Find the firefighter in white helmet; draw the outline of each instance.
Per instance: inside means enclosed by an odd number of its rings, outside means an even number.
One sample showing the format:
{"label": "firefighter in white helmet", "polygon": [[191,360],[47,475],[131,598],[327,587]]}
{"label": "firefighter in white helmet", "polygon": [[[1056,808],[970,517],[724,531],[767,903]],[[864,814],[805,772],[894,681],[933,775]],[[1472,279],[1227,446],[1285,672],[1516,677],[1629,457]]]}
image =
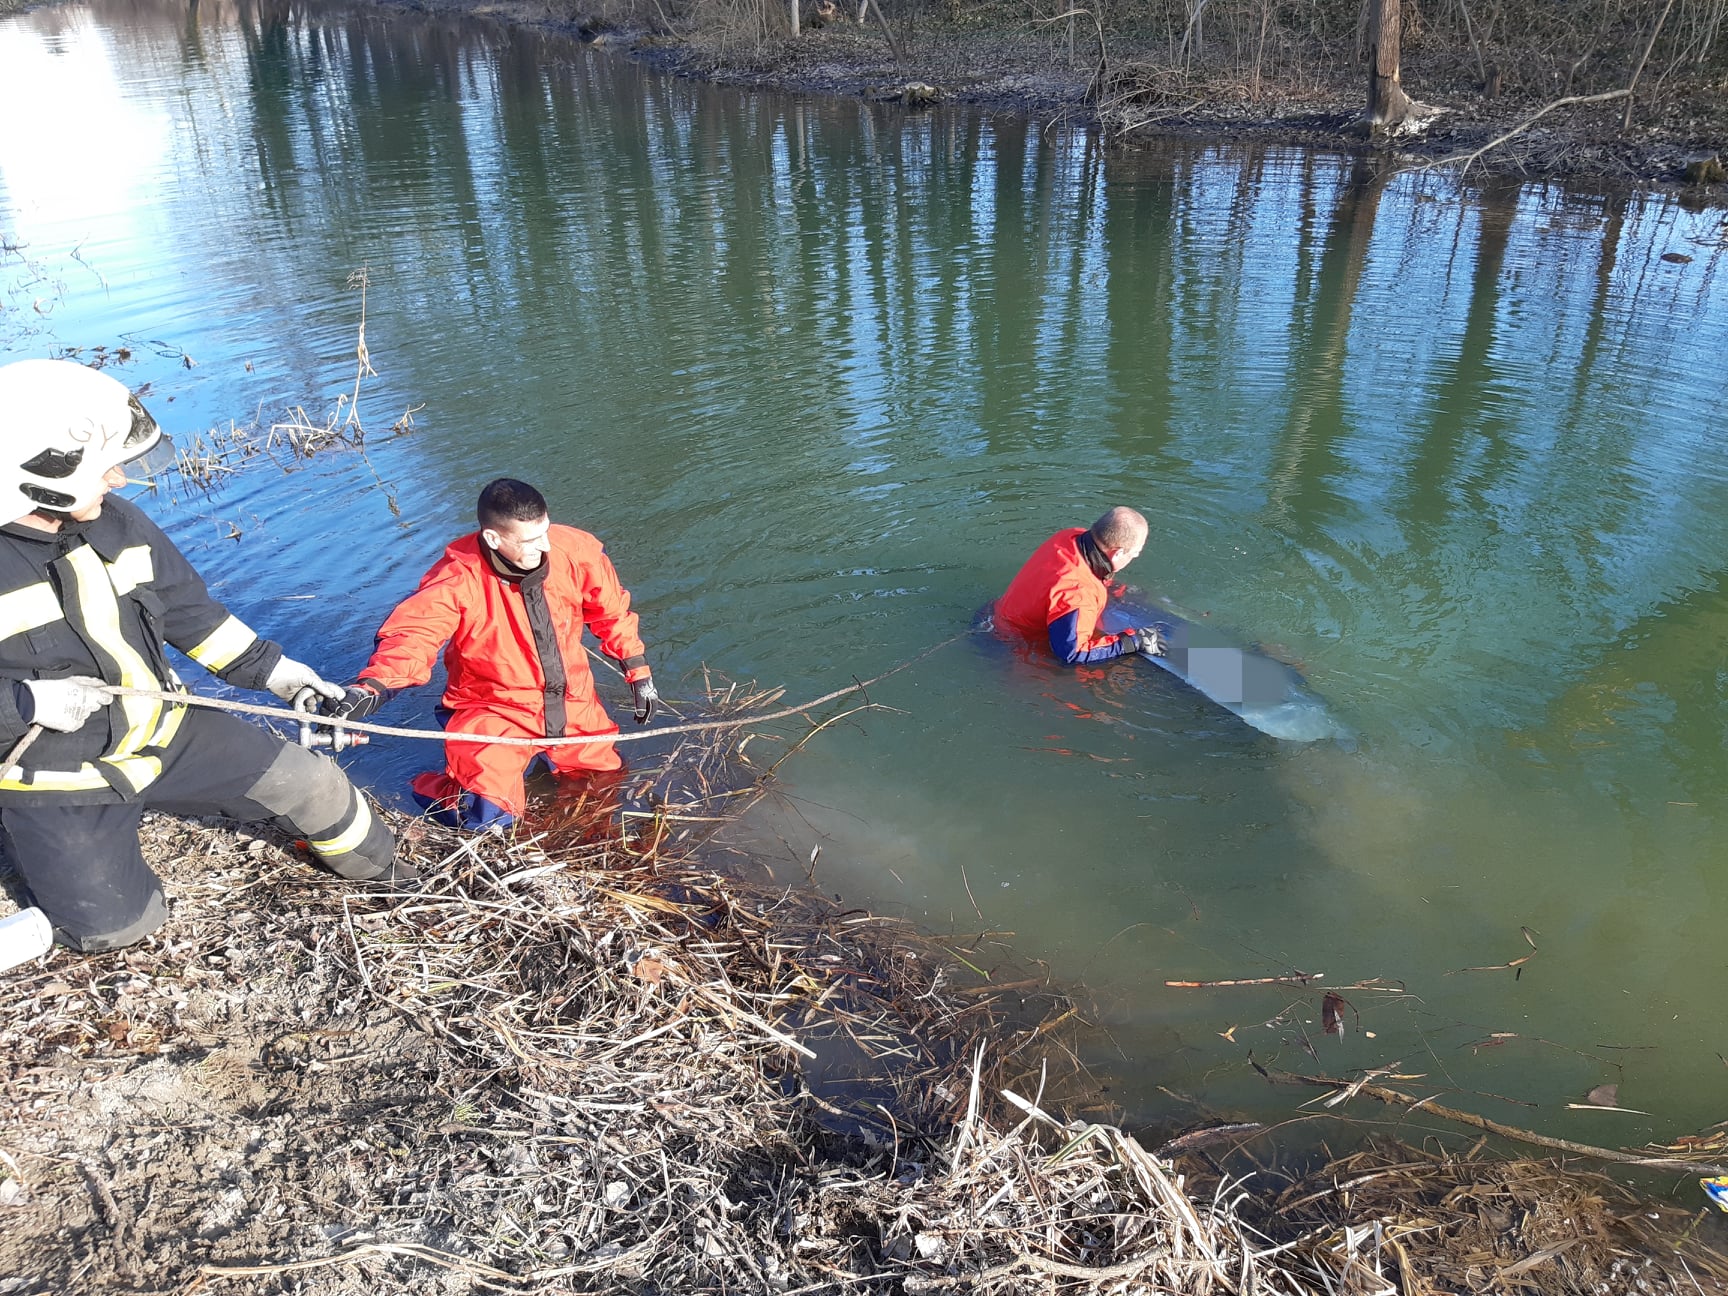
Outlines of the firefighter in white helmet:
{"label": "firefighter in white helmet", "polygon": [[[136,832],[145,809],[276,823],[306,840],[325,867],[348,879],[411,882],[413,870],[393,863],[394,837],[334,762],[226,713],[111,693],[106,686],[179,692],[164,646],[172,645],[233,686],[268,690],[287,702],[305,688],[335,699],[344,693],[229,614],[174,545],[137,506],[109,494],[133,473],[148,473],[172,462],[172,446],[136,398],[116,379],[70,361],[28,360],[0,366],[0,518],[0,621],[0,842],[35,904],[48,915],[60,944],[91,952],[140,941],[163,923],[167,912],[159,880],[142,858]],[[15,762],[4,758],[34,726],[41,732]]]}

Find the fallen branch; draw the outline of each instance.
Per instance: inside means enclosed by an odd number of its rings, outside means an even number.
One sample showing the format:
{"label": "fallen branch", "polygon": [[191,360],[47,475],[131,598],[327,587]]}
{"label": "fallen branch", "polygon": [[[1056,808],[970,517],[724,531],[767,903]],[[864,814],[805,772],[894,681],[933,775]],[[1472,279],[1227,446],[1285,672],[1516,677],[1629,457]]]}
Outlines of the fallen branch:
{"label": "fallen branch", "polygon": [[865,0],[865,4],[874,11],[876,18],[884,33],[897,69],[904,69],[904,61],[900,46],[878,0]]}
{"label": "fallen branch", "polygon": [[1518,969],[1530,961],[1533,955],[1527,955],[1499,965],[1483,965],[1469,966],[1446,973],[1443,975],[1452,975],[1456,972],[1485,972]]}
{"label": "fallen branch", "polygon": [[1312,973],[1297,972],[1285,975],[1255,978],[1243,978],[1201,981],[1195,980],[1167,980],[1163,983],[1169,988],[1208,988],[1277,985],[1305,985],[1324,976],[1324,973]]}
{"label": "fallen branch", "polygon": [[1261,1122],[1243,1122],[1208,1127],[1190,1132],[1172,1139],[1155,1150],[1154,1155],[1166,1160],[1213,1142],[1240,1137],[1264,1131],[1265,1127]]}
{"label": "fallen branch", "polygon": [[1553,110],[1566,106],[1610,101],[1630,97],[1632,92],[1630,88],[1583,96],[1569,96],[1553,101],[1508,131],[1471,153],[1449,156],[1416,169],[1423,171],[1436,169],[1456,163],[1462,163],[1460,174],[1464,174],[1477,159],[1525,131],[1538,120]]}
{"label": "fallen branch", "polygon": [[1418,1100],[1405,1093],[1387,1087],[1333,1078],[1267,1071],[1268,1078],[1281,1083],[1292,1083],[1357,1091],[1392,1106],[1403,1106],[1413,1111],[1417,1108],[1443,1118],[1520,1142],[1595,1159],[1653,1169],[1687,1173],[1728,1174],[1728,1165],[1689,1160],[1652,1158],[1544,1135],[1504,1124],[1476,1114],[1442,1106],[1429,1100]]}
{"label": "fallen branch", "polygon": [[907,1292],[926,1292],[960,1287],[975,1288],[1013,1274],[1024,1266],[1052,1277],[1075,1279],[1095,1284],[1117,1282],[1136,1277],[1157,1262],[1154,1257],[1146,1256],[1115,1265],[1097,1268],[1060,1262],[1025,1252],[1011,1260],[974,1273],[937,1277],[911,1276],[904,1281]]}
{"label": "fallen branch", "polygon": [[285,1263],[244,1266],[202,1265],[198,1271],[199,1277],[236,1278],[282,1274],[356,1262],[379,1256],[398,1256],[426,1261],[446,1268],[519,1286],[525,1281],[519,1276],[426,1246],[397,1243],[368,1243],[335,1255]]}

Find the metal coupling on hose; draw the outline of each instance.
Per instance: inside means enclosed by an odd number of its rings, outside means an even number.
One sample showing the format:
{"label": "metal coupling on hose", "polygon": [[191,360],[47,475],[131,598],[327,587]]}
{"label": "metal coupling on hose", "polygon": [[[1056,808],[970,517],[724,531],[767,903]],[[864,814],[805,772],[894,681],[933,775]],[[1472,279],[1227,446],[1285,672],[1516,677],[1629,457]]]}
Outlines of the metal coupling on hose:
{"label": "metal coupling on hose", "polygon": [[321,715],[316,709],[321,695],[313,688],[305,687],[296,694],[292,704],[293,709],[303,717],[297,721],[297,741],[300,746],[310,749],[329,748],[334,754],[355,746],[368,745],[369,735],[350,731],[337,720]]}

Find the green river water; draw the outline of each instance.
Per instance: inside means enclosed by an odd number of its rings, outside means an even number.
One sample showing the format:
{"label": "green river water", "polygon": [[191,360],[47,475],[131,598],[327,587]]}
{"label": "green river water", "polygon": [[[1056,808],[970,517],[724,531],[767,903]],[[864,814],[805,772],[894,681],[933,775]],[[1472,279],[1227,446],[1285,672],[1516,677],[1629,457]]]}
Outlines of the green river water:
{"label": "green river water", "polygon": [[[788,882],[806,871],[847,904],[909,915],[935,932],[995,929],[1087,998],[1091,1061],[1134,1121],[1203,1110],[1278,1118],[1303,1096],[1263,1085],[1245,1055],[1301,1071],[1401,1064],[1419,1090],[1510,1123],[1611,1146],[1687,1132],[1728,1117],[1728,680],[1728,316],[1722,215],[1671,200],[1375,173],[1348,156],[1191,145],[1123,154],[1041,119],[749,94],[673,80],[544,35],[337,9],[140,2],[66,5],[0,20],[0,230],[6,236],[0,358],[127,344],[122,375],[181,439],[351,384],[358,298],[346,278],[368,267],[368,453],[243,472],[210,498],[146,500],[236,612],[336,677],[359,668],[380,618],[468,521],[477,485],[506,472],[539,482],[560,518],[600,533],[634,594],[663,691],[677,695],[703,667],[811,698],[959,634],[1044,536],[1124,502],[1148,513],[1153,536],[1127,579],[1218,629],[1296,660],[1356,740],[1301,747],[1262,737],[1142,664],[1071,672],[965,636],[871,692],[889,707],[826,730],[782,769],[782,796],[751,828]],[[1262,976],[1321,971],[1361,1015],[1341,1041],[1320,1033],[1318,989],[1169,990],[1164,981]],[[388,799],[436,748],[374,745],[351,766]],[[1604,1081],[1644,1115],[1568,1109]],[[427,723],[435,694],[422,689],[380,718]],[[412,404],[413,436],[383,431]]]}

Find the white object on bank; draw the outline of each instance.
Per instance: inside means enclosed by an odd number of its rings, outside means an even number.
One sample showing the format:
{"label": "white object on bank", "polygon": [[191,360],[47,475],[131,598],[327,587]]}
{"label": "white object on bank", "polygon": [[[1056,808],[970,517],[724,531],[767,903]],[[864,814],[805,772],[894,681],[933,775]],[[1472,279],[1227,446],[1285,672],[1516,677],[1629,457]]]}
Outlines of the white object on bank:
{"label": "white object on bank", "polygon": [[0,920],[0,971],[10,969],[45,953],[53,946],[53,934],[51,924],[41,909],[30,907]]}

